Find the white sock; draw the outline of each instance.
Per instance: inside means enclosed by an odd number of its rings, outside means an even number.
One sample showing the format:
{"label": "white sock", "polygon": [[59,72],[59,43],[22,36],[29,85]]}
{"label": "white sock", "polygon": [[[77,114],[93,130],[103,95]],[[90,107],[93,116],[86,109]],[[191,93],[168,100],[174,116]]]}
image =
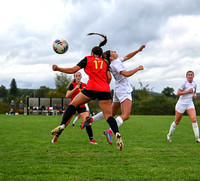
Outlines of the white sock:
{"label": "white sock", "polygon": [[78,116],[74,119],[73,124],[75,124],[78,120]]}
{"label": "white sock", "polygon": [[174,123],[173,121],[170,127],[169,134],[171,136],[175,130],[175,129],[177,125],[175,124],[175,120]]}
{"label": "white sock", "polygon": [[193,123],[192,124],[193,129],[195,136],[195,138],[198,139],[199,137],[199,130],[197,122]]}
{"label": "white sock", "polygon": [[[123,121],[121,117],[119,116],[114,120],[116,120],[118,128],[123,124]],[[112,132],[113,132],[111,128],[109,128]]]}
{"label": "white sock", "polygon": [[121,117],[119,116],[115,119],[116,121],[119,128],[123,123],[123,121]]}
{"label": "white sock", "polygon": [[93,118],[93,122],[94,122],[104,119],[104,117],[102,112],[99,112],[99,113],[92,117]]}

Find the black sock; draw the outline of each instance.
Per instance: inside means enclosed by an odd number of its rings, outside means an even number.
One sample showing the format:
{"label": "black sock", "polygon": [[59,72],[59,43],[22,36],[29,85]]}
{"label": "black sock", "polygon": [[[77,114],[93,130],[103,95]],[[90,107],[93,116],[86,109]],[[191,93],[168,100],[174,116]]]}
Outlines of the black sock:
{"label": "black sock", "polygon": [[110,126],[110,127],[114,133],[115,135],[118,131],[119,133],[119,131],[116,120],[111,116],[107,119],[107,121]]}
{"label": "black sock", "polygon": [[93,138],[93,134],[92,130],[91,125],[87,125],[89,126],[86,126],[86,131],[88,135],[90,140],[94,139]]}
{"label": "black sock", "polygon": [[69,105],[66,109],[62,119],[61,125],[64,124],[66,125],[67,121],[68,122],[72,115],[74,115],[76,111],[76,107],[72,106],[74,105]]}
{"label": "black sock", "polygon": [[60,136],[62,132],[58,132],[56,136],[57,137],[59,137]]}

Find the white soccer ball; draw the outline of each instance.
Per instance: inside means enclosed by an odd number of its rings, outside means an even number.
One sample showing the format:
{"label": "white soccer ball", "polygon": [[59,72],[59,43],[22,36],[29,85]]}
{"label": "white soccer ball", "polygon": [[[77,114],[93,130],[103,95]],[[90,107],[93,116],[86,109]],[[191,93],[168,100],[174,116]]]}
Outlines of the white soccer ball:
{"label": "white soccer ball", "polygon": [[53,48],[56,53],[60,54],[64,54],[66,51],[67,53],[67,51],[69,47],[68,42],[66,40],[62,39],[56,39],[53,43]]}

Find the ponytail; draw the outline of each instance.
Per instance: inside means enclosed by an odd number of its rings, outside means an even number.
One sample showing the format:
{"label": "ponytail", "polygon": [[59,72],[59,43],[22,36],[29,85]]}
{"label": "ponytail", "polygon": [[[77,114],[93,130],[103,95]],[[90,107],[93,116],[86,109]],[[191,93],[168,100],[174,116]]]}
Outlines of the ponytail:
{"label": "ponytail", "polygon": [[92,52],[94,54],[99,56],[100,58],[102,55],[103,51],[101,47],[105,45],[107,42],[107,37],[105,35],[97,33],[89,33],[86,35],[98,35],[104,38],[104,40],[99,43],[99,46],[97,46],[93,47]]}
{"label": "ponytail", "polygon": [[100,47],[104,46],[107,42],[107,37],[105,35],[98,33],[90,33],[86,34],[89,36],[90,35],[98,35],[104,38],[104,40],[100,42],[99,47]]}

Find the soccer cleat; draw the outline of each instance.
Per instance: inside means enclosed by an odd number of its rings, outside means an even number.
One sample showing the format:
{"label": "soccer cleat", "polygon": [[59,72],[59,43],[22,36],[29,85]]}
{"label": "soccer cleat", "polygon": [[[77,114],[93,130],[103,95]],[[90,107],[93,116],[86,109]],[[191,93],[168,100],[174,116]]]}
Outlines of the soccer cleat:
{"label": "soccer cleat", "polygon": [[167,137],[168,142],[171,142],[172,140],[172,136],[168,134]]}
{"label": "soccer cleat", "polygon": [[104,135],[105,135],[109,144],[112,145],[112,139],[113,135],[110,129],[104,131]]}
{"label": "soccer cleat", "polygon": [[200,139],[198,138],[196,138],[196,142],[199,143],[200,143]]}
{"label": "soccer cleat", "polygon": [[122,150],[124,145],[120,134],[118,133],[116,133],[116,139],[118,151],[119,149],[121,151]]}
{"label": "soccer cleat", "polygon": [[59,133],[63,132],[65,128],[65,127],[64,123],[63,125],[61,125],[52,130],[51,133],[53,135],[57,135]]}
{"label": "soccer cleat", "polygon": [[92,140],[94,139],[90,140],[90,143],[93,144],[97,144],[95,141],[97,140]]}
{"label": "soccer cleat", "polygon": [[76,124],[72,123],[72,127],[73,126]]}
{"label": "soccer cleat", "polygon": [[93,118],[92,118],[88,116],[87,118],[86,116],[86,120],[82,122],[80,126],[81,130],[91,123],[93,122]]}
{"label": "soccer cleat", "polygon": [[55,143],[59,137],[56,135],[55,135],[51,142],[51,143]]}

